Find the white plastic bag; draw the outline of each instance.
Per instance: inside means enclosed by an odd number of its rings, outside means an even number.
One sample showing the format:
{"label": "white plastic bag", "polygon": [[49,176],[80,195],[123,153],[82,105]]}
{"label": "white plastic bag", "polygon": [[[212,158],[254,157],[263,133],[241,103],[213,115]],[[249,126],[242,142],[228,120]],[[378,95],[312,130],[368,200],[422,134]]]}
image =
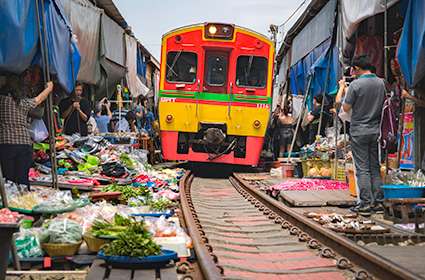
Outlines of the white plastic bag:
{"label": "white plastic bag", "polygon": [[341,120],[343,122],[351,122],[352,112],[352,110],[349,110],[349,112],[345,112],[345,111],[342,107],[338,115],[338,116]]}
{"label": "white plastic bag", "polygon": [[30,134],[33,141],[37,143],[41,142],[48,138],[49,135],[46,127],[43,120],[41,119],[35,119],[31,122],[30,129]]}

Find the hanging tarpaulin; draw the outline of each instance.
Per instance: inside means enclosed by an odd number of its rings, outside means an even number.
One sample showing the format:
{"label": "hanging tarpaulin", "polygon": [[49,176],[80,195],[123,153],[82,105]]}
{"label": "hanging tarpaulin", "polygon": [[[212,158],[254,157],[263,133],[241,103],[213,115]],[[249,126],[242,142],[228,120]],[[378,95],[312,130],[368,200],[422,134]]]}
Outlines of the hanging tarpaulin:
{"label": "hanging tarpaulin", "polygon": [[137,53],[138,45],[136,39],[126,34],[125,36],[126,52],[126,65],[127,69],[126,78],[129,89],[132,97],[136,97],[140,95],[146,95],[142,86],[143,85],[139,78],[137,74]]}
{"label": "hanging tarpaulin", "polygon": [[72,92],[75,84],[75,80],[78,74],[81,59],[76,42],[73,38],[71,27],[64,14],[61,4],[56,1],[51,1],[45,0],[46,29],[48,38],[47,42],[49,53],[50,72],[57,75],[58,80],[62,87],[68,92]]}
{"label": "hanging tarpaulin", "polygon": [[[39,38],[37,27],[37,21],[35,5],[35,1],[29,0],[15,0],[13,1],[0,1],[0,71],[4,71],[17,74],[21,73],[32,64],[42,65],[41,60],[41,55],[38,42]],[[44,11],[46,18],[46,32],[47,30],[50,69],[51,73],[56,75],[61,86],[68,92],[72,91],[79,67],[80,61],[80,56],[76,42],[72,40],[72,30],[65,16],[61,5],[57,1],[51,0],[44,0]]]}
{"label": "hanging tarpaulin", "polygon": [[102,36],[102,55],[111,61],[121,66],[125,66],[125,52],[123,38],[124,30],[115,22],[110,18],[107,15],[103,14],[101,20],[102,29],[101,27]]}
{"label": "hanging tarpaulin", "polygon": [[314,96],[321,94],[324,92],[327,94],[336,94],[337,90],[337,78],[340,77],[339,68],[338,53],[338,49],[335,45],[331,48],[329,48],[327,52],[322,54],[316,62],[311,69],[314,74],[314,78],[312,81],[312,92]]}
{"label": "hanging tarpaulin", "polygon": [[140,77],[145,78],[146,78],[146,64],[145,59],[140,48],[137,48],[137,73]]}
{"label": "hanging tarpaulin", "polygon": [[124,38],[123,39],[124,31],[121,27],[105,14],[102,14],[101,19],[101,44],[100,51],[102,71],[102,78],[99,87],[102,89],[106,89],[109,97],[112,95],[117,83],[120,83],[125,76],[126,72],[124,57],[125,59]]}
{"label": "hanging tarpaulin", "polygon": [[291,66],[297,63],[301,59],[313,51],[316,47],[320,45],[326,40],[332,36],[334,23],[335,20],[336,0],[330,0],[320,11],[300,32],[294,39],[292,43],[291,62]]}
{"label": "hanging tarpaulin", "polygon": [[[306,56],[295,64],[295,65],[291,67],[290,72],[290,87],[292,94],[297,95],[302,95],[305,93],[309,76],[313,75],[315,68],[312,67],[317,63],[319,59],[327,53],[330,47],[331,42],[331,38],[329,38],[324,42],[318,46]],[[317,93],[316,91],[312,93]]]}
{"label": "hanging tarpaulin", "polygon": [[385,2],[388,8],[397,3],[400,0],[341,0],[340,2],[342,18],[342,25],[340,29],[342,32],[342,38],[344,38],[341,43],[342,43],[341,49],[344,50],[350,44],[348,40],[350,39],[357,29],[359,24],[364,20],[385,11]]}
{"label": "hanging tarpaulin", "polygon": [[97,8],[87,0],[61,0],[66,14],[70,20],[73,30],[73,32],[76,36],[79,49],[82,58],[81,61],[80,70],[78,74],[78,80],[86,83],[95,85],[99,83],[100,79],[99,43],[100,33],[100,22],[102,10]]}
{"label": "hanging tarpaulin", "polygon": [[12,1],[0,1],[0,71],[5,71],[13,73],[20,73],[29,67],[38,49],[38,34],[36,21],[35,2],[26,0],[16,0]]}
{"label": "hanging tarpaulin", "polygon": [[425,74],[425,15],[425,1],[421,0],[409,0],[408,7],[406,11],[404,22],[397,55],[402,72],[409,86],[413,88],[424,78]]}

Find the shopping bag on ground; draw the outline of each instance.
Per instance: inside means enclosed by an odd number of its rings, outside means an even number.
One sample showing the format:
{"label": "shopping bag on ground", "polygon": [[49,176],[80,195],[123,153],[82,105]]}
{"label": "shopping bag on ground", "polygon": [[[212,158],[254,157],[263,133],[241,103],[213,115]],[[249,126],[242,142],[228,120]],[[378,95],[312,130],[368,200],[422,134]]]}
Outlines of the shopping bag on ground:
{"label": "shopping bag on ground", "polygon": [[43,120],[41,119],[35,119],[31,122],[30,129],[30,134],[33,141],[37,143],[41,142],[48,138],[49,135],[46,127]]}

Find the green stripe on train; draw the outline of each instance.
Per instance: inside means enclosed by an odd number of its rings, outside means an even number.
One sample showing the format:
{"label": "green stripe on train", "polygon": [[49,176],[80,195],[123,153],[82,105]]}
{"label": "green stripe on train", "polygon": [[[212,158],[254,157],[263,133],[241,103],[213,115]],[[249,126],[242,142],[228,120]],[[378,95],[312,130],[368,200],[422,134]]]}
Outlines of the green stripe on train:
{"label": "green stripe on train", "polygon": [[161,90],[159,95],[160,97],[177,98],[182,98],[203,100],[207,101],[230,102],[228,101],[239,102],[253,103],[264,104],[271,104],[271,97],[261,96],[250,96],[239,94],[227,94],[204,92],[191,92],[183,91],[165,90]]}

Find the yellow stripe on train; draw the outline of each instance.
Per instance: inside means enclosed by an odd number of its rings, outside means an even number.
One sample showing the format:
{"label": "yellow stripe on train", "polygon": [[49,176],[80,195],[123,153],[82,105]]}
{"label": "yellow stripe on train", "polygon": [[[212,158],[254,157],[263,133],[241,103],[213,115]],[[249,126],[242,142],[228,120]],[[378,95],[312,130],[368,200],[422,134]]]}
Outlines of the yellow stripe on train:
{"label": "yellow stripe on train", "polygon": [[200,123],[226,123],[227,127],[227,135],[251,136],[264,137],[267,128],[270,111],[269,107],[262,108],[250,107],[236,106],[232,105],[230,108],[226,105],[219,105],[201,104],[178,102],[160,102],[159,107],[160,126],[161,130],[169,131],[190,132],[198,132]]}

